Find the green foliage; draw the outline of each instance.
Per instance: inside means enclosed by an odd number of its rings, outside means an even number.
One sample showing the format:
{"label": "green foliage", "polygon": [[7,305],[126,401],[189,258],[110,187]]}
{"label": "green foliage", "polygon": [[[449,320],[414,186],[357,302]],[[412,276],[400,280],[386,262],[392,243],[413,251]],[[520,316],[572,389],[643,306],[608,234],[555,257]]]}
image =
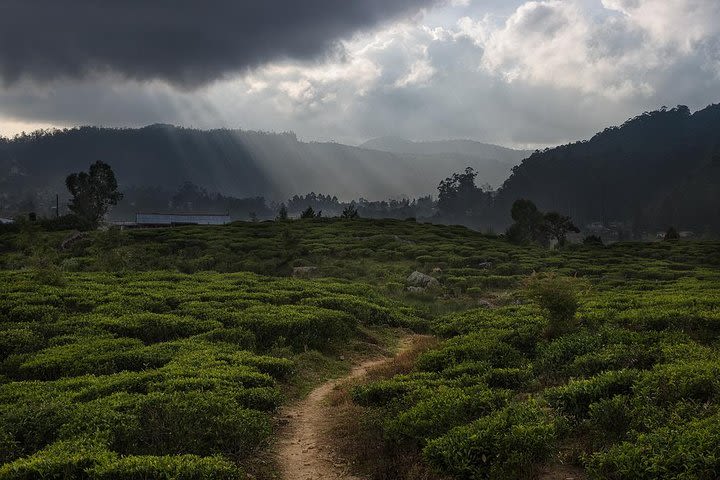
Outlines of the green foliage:
{"label": "green foliage", "polygon": [[669,227],[663,238],[666,241],[670,241],[679,240],[680,236],[677,230],[673,227]]}
{"label": "green foliage", "polygon": [[96,224],[106,213],[109,207],[116,204],[124,196],[117,190],[118,186],[112,167],[101,161],[97,161],[90,166],[89,172],[73,173],[66,178],[66,186],[73,198],[68,206],[71,211],[91,224]]}
{"label": "green foliage", "polygon": [[193,455],[180,455],[176,456],[128,456],[96,466],[90,472],[91,478],[99,480],[144,480],[154,478],[171,478],[175,480],[202,480],[211,478],[221,480],[232,480],[245,478],[241,470],[232,463],[221,457],[200,457]]}
{"label": "green foliage", "polygon": [[559,426],[540,406],[530,403],[511,405],[492,414],[481,418],[465,426],[455,428],[445,435],[430,442],[422,452],[431,465],[458,478],[467,479],[516,479],[528,475],[536,463],[541,462],[551,455],[559,434]]}
{"label": "green foliage", "polygon": [[[362,415],[378,432],[377,452],[395,449],[421,455],[443,475],[464,478],[530,478],[543,463],[569,462],[584,466],[596,478],[713,478],[719,398],[720,273],[717,243],[699,241],[613,244],[600,248],[582,246],[551,251],[534,246],[519,247],[463,228],[362,219],[240,223],[227,226],[92,232],[67,250],[57,250],[67,233],[27,229],[0,234],[0,403],[0,467],[33,478],[68,471],[77,477],[173,476],[233,478],[232,462],[246,469],[272,439],[271,416],[311,371],[340,363],[327,357],[344,351],[346,339],[366,334],[369,326],[388,325],[430,330],[442,343],[419,355],[400,375],[358,386],[351,394]],[[442,287],[418,296],[405,291],[405,278],[414,270],[432,272]],[[44,281],[32,267],[38,259],[61,270],[64,282]],[[289,279],[293,267],[315,266],[313,280]]]}
{"label": "green foliage", "polygon": [[567,239],[567,234],[570,232],[579,233],[580,231],[578,227],[574,225],[571,218],[560,214],[556,212],[549,212],[544,215],[544,229],[550,237],[555,239],[559,247],[565,246]]}
{"label": "green foliage", "polygon": [[578,308],[577,292],[578,288],[577,281],[571,278],[554,275],[543,276],[532,276],[527,285],[528,293],[538,304],[545,314],[548,325],[548,334],[552,337],[558,336],[573,330],[576,326],[575,315]]}
{"label": "green foliage", "polygon": [[[296,366],[291,358],[270,357],[267,352],[311,349],[338,346],[351,337],[360,323],[401,323],[411,318],[411,310],[374,294],[367,286],[329,281],[308,282],[266,277],[245,273],[224,275],[209,273],[190,275],[166,271],[143,273],[67,273],[67,281],[61,285],[40,284],[32,271],[0,271],[0,441],[4,478],[140,478],[164,476],[171,478],[244,478],[229,460],[243,464],[251,461],[258,450],[266,446],[273,430],[271,416],[283,402],[281,383],[294,381]],[[101,236],[103,248],[116,246],[116,236]]]}
{"label": "green foliage", "polygon": [[316,214],[312,206],[308,206],[306,209],[301,212],[300,217],[302,219],[310,219],[315,218],[320,216],[320,211]]}
{"label": "green foliage", "polygon": [[636,480],[647,480],[659,478],[675,480],[694,479],[712,479],[717,477],[717,473],[720,469],[720,413],[709,417],[692,420],[686,423],[679,423],[670,419],[667,426],[645,433],[638,434],[633,440],[617,444],[606,450],[597,452],[588,458],[586,466],[591,479]]}
{"label": "green foliage", "polygon": [[340,217],[343,219],[350,220],[360,218],[359,212],[358,211],[354,204],[351,204],[346,207],[343,210]]}
{"label": "green foliage", "polygon": [[544,221],[543,215],[532,201],[524,199],[519,199],[513,203],[511,211],[511,217],[515,223],[506,231],[506,238],[512,243],[520,245],[526,245],[532,242],[536,242],[541,244],[545,244],[547,240],[545,236]]}
{"label": "green foliage", "polygon": [[637,371],[629,370],[618,370],[606,372],[586,380],[574,380],[563,386],[547,389],[544,394],[551,405],[564,414],[573,416],[579,419],[585,418],[589,412],[590,406],[601,400],[611,398],[617,395],[628,394],[639,376]]}
{"label": "green foliage", "polygon": [[107,450],[102,444],[92,439],[82,438],[80,439],[58,442],[31,456],[0,466],[0,478],[11,480],[31,480],[45,478],[57,478],[88,479],[92,478],[89,473],[94,467],[103,463],[112,461],[116,456]]}
{"label": "green foliage", "polygon": [[604,245],[602,238],[596,235],[589,235],[583,239],[583,243],[584,245],[593,246],[600,246]]}

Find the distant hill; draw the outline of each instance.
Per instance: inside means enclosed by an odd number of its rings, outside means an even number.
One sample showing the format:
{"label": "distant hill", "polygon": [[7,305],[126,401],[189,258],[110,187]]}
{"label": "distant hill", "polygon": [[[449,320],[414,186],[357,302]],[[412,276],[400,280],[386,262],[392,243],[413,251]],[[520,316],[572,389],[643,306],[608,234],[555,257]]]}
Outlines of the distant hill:
{"label": "distant hill", "polygon": [[463,170],[466,166],[472,166],[478,173],[477,181],[481,184],[488,184],[496,188],[510,175],[512,168],[530,155],[533,151],[525,150],[515,150],[495,145],[468,140],[451,140],[416,142],[397,137],[382,137],[367,141],[358,147],[392,153],[399,156],[443,160],[449,168],[445,170],[445,176],[455,172]]}
{"label": "distant hill", "polygon": [[360,147],[400,154],[430,155],[453,154],[463,155],[500,162],[514,166],[522,160],[532,154],[532,150],[515,150],[495,145],[468,140],[444,140],[438,141],[416,142],[397,137],[382,137],[370,140],[360,145]]}
{"label": "distant hill", "polygon": [[495,205],[499,218],[506,221],[512,202],[519,198],[532,199],[542,210],[555,210],[569,214],[579,223],[600,222],[622,222],[635,231],[665,228],[670,225],[699,231],[720,231],[720,105],[713,105],[693,114],[684,106],[645,113],[626,122],[622,126],[609,128],[596,135],[592,139],[534,153],[515,168],[495,199]]}
{"label": "distant hill", "polygon": [[48,132],[39,132],[12,139],[0,139],[0,190],[7,192],[64,192],[64,179],[69,173],[85,169],[97,159],[112,165],[121,187],[157,187],[172,190],[187,180],[209,190],[240,197],[264,196],[270,199],[285,199],[291,195],[313,191],[333,193],[341,197],[379,199],[403,195],[417,196],[435,193],[438,182],[452,173],[470,167],[477,169],[481,182],[499,186],[526,153],[470,142],[432,142],[416,145],[415,151],[391,151],[331,143],[308,143],[299,141],[293,133],[282,134],[222,129],[206,131],[163,125],[153,125],[137,129],[118,129],[87,127]]}

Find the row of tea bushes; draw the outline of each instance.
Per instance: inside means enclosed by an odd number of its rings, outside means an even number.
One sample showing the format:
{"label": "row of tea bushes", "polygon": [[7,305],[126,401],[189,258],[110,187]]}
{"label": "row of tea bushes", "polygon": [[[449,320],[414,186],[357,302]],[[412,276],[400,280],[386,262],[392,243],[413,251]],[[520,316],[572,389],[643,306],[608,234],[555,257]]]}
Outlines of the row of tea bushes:
{"label": "row of tea bushes", "polygon": [[[353,392],[355,402],[366,409],[366,418],[383,431],[385,441],[420,452],[427,463],[442,474],[461,479],[504,479],[533,478],[541,467],[552,470],[554,464],[571,461],[593,479],[715,479],[720,468],[720,346],[720,270],[689,260],[685,268],[674,269],[678,277],[649,279],[641,270],[626,280],[622,290],[616,289],[614,266],[607,266],[607,276],[594,278],[578,293],[580,306],[575,327],[558,335],[549,330],[546,315],[519,290],[513,297],[519,302],[496,308],[483,308],[445,315],[432,322],[432,331],[446,339],[440,346],[419,356],[411,373],[357,387]],[[654,246],[617,247],[639,256],[629,261],[639,268],[653,259]],[[577,252],[559,253],[573,260]]]}
{"label": "row of tea bushes", "polygon": [[409,309],[379,296],[368,286],[330,281],[313,282],[263,277],[249,273],[227,274],[205,273],[190,275],[170,272],[114,273],[69,273],[61,286],[39,282],[33,271],[1,271],[0,280],[0,478],[181,478],[246,478],[242,469],[272,437],[272,415],[283,402],[282,385],[295,377],[294,352],[342,347],[360,324],[410,324],[419,322]]}
{"label": "row of tea bushes", "polygon": [[[120,231],[92,232],[64,249],[59,246],[70,232],[5,233],[0,235],[0,268],[14,269],[51,264],[63,271],[146,271],[169,270],[187,272],[209,271],[228,272],[250,271],[266,275],[291,276],[294,267],[314,266],[311,275],[360,281],[387,286],[389,292],[400,293],[409,273],[418,270],[438,277],[446,293],[473,298],[520,286],[524,277],[532,272],[553,271],[572,276],[585,276],[617,285],[625,285],[627,281],[644,285],[673,281],[686,276],[686,272],[703,265],[720,266],[720,254],[714,242],[692,242],[622,243],[605,247],[572,245],[560,251],[552,251],[536,247],[516,247],[497,237],[485,235],[457,226],[419,224],[413,221],[316,219],[312,220],[251,223],[238,222],[225,226],[198,226]],[[61,276],[48,274],[48,282],[62,281]]]}

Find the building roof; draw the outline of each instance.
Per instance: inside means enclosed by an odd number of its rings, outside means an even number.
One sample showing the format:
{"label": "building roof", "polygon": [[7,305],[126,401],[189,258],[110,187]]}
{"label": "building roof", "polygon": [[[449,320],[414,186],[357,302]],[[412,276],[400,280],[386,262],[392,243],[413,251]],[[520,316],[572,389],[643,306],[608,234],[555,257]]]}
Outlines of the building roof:
{"label": "building roof", "polygon": [[229,212],[223,213],[218,213],[196,212],[136,212],[136,215],[153,215],[176,216],[212,216],[225,217],[229,216]]}

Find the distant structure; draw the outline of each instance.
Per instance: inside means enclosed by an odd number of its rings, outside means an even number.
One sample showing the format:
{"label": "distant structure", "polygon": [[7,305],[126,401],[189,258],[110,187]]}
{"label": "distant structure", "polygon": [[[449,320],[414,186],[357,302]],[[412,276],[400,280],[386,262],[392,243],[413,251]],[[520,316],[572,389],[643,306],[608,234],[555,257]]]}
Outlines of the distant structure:
{"label": "distant structure", "polygon": [[229,213],[222,214],[210,213],[136,213],[136,219],[135,224],[138,226],[162,226],[185,225],[224,225],[231,222]]}

